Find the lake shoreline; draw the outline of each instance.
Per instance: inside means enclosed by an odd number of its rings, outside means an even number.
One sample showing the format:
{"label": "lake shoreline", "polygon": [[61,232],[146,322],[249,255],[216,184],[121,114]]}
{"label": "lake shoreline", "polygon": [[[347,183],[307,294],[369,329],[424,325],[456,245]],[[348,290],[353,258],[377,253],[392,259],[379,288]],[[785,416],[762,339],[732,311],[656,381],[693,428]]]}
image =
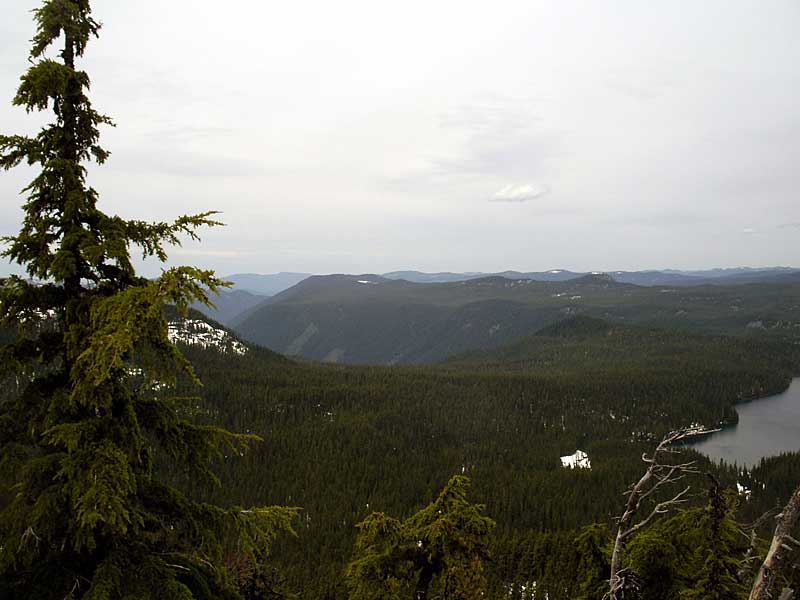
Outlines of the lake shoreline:
{"label": "lake shoreline", "polygon": [[[787,392],[795,380],[800,379],[800,373],[788,377],[781,389],[774,389],[764,390],[756,396],[739,399],[731,405],[735,409],[739,406],[752,404],[751,403],[781,395]],[[689,437],[692,438],[686,442],[690,444],[697,438],[705,438],[714,434],[734,428],[739,425],[738,410],[736,412],[736,421],[720,421],[714,429],[705,429],[696,433],[692,433]]]}
{"label": "lake shoreline", "polygon": [[800,451],[800,391],[800,377],[793,377],[785,387],[780,391],[746,399],[734,404],[738,417],[737,422],[722,424],[715,429],[700,432],[685,441],[686,445],[716,462],[721,461],[731,464],[736,464],[751,468],[764,458],[786,452]]}

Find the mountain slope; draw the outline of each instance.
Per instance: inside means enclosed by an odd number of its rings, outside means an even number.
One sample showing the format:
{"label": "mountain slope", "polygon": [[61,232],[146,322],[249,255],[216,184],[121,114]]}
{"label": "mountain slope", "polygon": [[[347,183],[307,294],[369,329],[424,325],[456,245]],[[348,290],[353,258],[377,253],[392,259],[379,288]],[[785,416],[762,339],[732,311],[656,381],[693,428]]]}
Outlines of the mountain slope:
{"label": "mountain slope", "polygon": [[[800,365],[800,346],[763,338],[743,336],[738,337],[689,334],[685,332],[617,324],[584,315],[579,315],[551,324],[532,335],[502,347],[472,351],[449,358],[442,364],[449,368],[499,372],[557,373],[579,372],[589,379],[627,372],[676,373],[692,374],[700,379],[703,373],[728,374],[733,377],[746,373],[755,374],[777,369],[790,373]],[[752,395],[758,395],[759,390],[752,390]]]}
{"label": "mountain slope", "polygon": [[[284,353],[322,361],[378,364],[434,362],[450,354],[474,348],[500,345],[536,330],[558,318],[562,309],[554,306],[537,306],[512,299],[518,286],[537,287],[538,283],[528,280],[517,282],[500,277],[485,278],[450,284],[418,284],[400,280],[394,281],[373,275],[311,277],[264,303],[234,323],[236,330],[245,338]],[[604,287],[615,284],[592,279],[572,285],[570,289],[588,289],[594,286]],[[546,290],[540,290],[533,295],[546,294]]]}
{"label": "mountain slope", "polygon": [[324,361],[374,364],[436,362],[453,353],[505,345],[566,317],[583,314],[613,322],[718,334],[759,334],[800,339],[800,276],[785,275],[770,281],[737,285],[669,286],[644,287],[618,282],[608,274],[588,274],[565,281],[548,282],[492,276],[461,281],[428,284],[389,279],[374,275],[346,275],[314,276],[262,303],[232,322],[240,336],[283,353]]}
{"label": "mountain slope", "polygon": [[[519,554],[520,536],[561,531],[572,548],[575,528],[595,521],[610,521],[624,502],[622,491],[641,474],[641,455],[663,431],[694,422],[710,425],[734,417],[734,400],[784,388],[791,374],[779,354],[773,362],[757,345],[742,347],[742,353],[720,353],[726,346],[704,336],[695,336],[680,359],[665,362],[659,358],[660,340],[690,338],[669,332],[655,333],[645,361],[634,351],[636,336],[649,336],[651,332],[581,318],[558,322],[538,337],[553,351],[562,350],[562,368],[479,369],[473,364],[418,367],[359,367],[261,359],[256,348],[244,355],[227,355],[194,346],[185,349],[204,385],[198,419],[260,436],[264,440],[244,456],[228,456],[218,467],[224,485],[212,490],[194,490],[225,506],[284,504],[304,507],[297,540],[279,541],[274,553],[277,568],[306,599],[347,597],[338,585],[356,534],[355,525],[374,509],[394,515],[409,515],[454,473],[464,473],[473,480],[475,501],[487,505],[487,513],[498,522],[495,556],[508,557]],[[748,484],[754,495],[742,508],[752,520],[774,503],[772,488]],[[559,458],[579,448],[590,455],[592,468],[579,471],[562,468]],[[707,460],[693,455],[725,485],[735,487],[741,472],[708,464]],[[583,352],[597,346],[594,356],[614,361],[615,370],[586,371]],[[693,501],[701,503],[702,476],[697,476]],[[517,574],[512,565],[509,577],[524,582],[528,572]],[[488,567],[494,575],[507,562],[498,560]],[[796,481],[796,470],[775,477]],[[508,597],[507,588],[488,597]],[[181,395],[190,396],[198,392],[188,387]],[[562,593],[558,598],[578,597]]]}

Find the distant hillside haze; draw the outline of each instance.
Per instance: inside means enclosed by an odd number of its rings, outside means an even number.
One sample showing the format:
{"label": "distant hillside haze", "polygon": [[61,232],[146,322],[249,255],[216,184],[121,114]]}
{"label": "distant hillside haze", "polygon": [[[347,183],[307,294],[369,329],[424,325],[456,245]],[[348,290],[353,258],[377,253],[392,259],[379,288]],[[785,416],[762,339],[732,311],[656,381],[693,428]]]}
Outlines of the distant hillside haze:
{"label": "distant hillside haze", "polygon": [[193,304],[192,307],[212,319],[227,326],[237,317],[263,302],[268,298],[268,296],[256,294],[244,290],[236,289],[222,289],[216,294],[212,294],[210,297],[214,305],[213,307],[206,306],[198,303]]}
{"label": "distant hillside haze", "polygon": [[273,296],[299,283],[312,274],[306,273],[282,272],[271,274],[258,274],[250,273],[226,275],[223,279],[234,283],[233,289],[237,290],[241,290],[264,296]]}
{"label": "distant hillside haze", "polygon": [[[756,281],[781,275],[800,272],[800,269],[785,267],[755,268],[742,267],[736,268],[683,271],[669,269],[659,270],[625,271],[605,271],[614,277],[619,282],[646,286],[661,285],[696,285],[712,282]],[[510,270],[495,273],[475,272],[443,272],[429,273],[413,270],[394,271],[377,275],[386,279],[407,281],[417,283],[437,283],[456,282],[495,276],[499,276],[511,279],[531,279],[541,281],[565,281],[598,271],[579,272],[555,268],[545,271],[526,272]],[[226,275],[223,279],[234,283],[233,290],[241,290],[260,295],[274,296],[312,276],[310,273],[281,272],[270,274],[245,273]]]}
{"label": "distant hillside haze", "polygon": [[386,278],[395,280],[400,279],[413,282],[422,283],[435,283],[442,282],[461,281],[474,278],[478,278],[486,276],[486,274],[478,272],[458,273],[450,272],[428,273],[410,270],[412,271],[395,271],[381,275]]}
{"label": "distant hillside haze", "polygon": [[[547,324],[554,311],[587,310],[572,307],[580,298],[569,299],[570,306],[532,308],[515,293],[484,293],[491,281],[500,289],[511,280],[511,290],[522,281],[551,283],[582,282],[583,278],[604,276],[615,283],[651,287],[686,287],[708,285],[723,286],[771,281],[790,282],[800,276],[800,271],[789,267],[743,268],[713,269],[702,271],[654,270],[642,271],[578,272],[562,269],[533,272],[507,271],[491,274],[475,272],[446,272],[428,273],[411,270],[377,274],[311,275],[307,273],[285,272],[270,274],[234,274],[223,277],[235,285],[213,298],[216,308],[193,307],[226,326],[240,328],[244,336],[282,352],[319,360],[378,363],[401,362],[429,362],[457,352],[505,343]],[[337,303],[337,327],[330,328],[331,316],[317,317],[306,308],[306,316],[297,320],[295,313],[287,314],[287,304],[315,304],[318,312],[322,303]],[[464,317],[466,309],[461,309],[459,314],[432,316],[439,305],[464,305],[478,301],[491,301],[487,305],[471,307],[471,312],[482,317],[477,321]],[[387,316],[373,306],[359,317],[359,306],[365,302],[378,302],[386,312],[391,305],[399,308]],[[372,326],[368,335],[361,320],[368,317],[382,321],[380,327]],[[360,348],[355,348],[356,339],[383,331],[381,340],[363,340]],[[273,320],[269,313],[285,315],[288,320],[264,330]],[[481,283],[456,289],[464,293],[454,293],[446,284]],[[567,291],[554,291],[555,298],[566,298]],[[455,336],[444,332],[460,327],[462,332]],[[512,323],[512,313],[520,319]],[[386,346],[378,352],[375,346]],[[302,331],[295,331],[304,322]],[[430,341],[432,335],[442,336]],[[270,309],[265,306],[283,306]],[[345,333],[351,327],[355,332]]]}
{"label": "distant hillside haze", "polygon": [[576,274],[566,281],[546,281],[524,278],[511,279],[505,274],[448,282],[420,283],[373,274],[312,276],[255,306],[230,323],[242,337],[283,354],[321,361],[369,364],[432,363],[460,353],[507,345],[568,317],[583,315],[614,323],[658,327],[708,334],[757,335],[800,338],[800,274],[779,272],[754,283],[721,277],[695,285],[638,285],[617,280],[617,273]]}
{"label": "distant hillside haze", "polygon": [[420,283],[436,283],[455,282],[497,276],[512,279],[531,279],[541,281],[564,281],[582,276],[588,273],[557,269],[540,272],[522,272],[510,270],[496,273],[473,272],[461,273],[446,272],[438,273],[427,273],[416,271],[399,271],[383,274],[384,277],[391,279],[402,279],[408,281]]}
{"label": "distant hillside haze", "polygon": [[[624,271],[606,271],[621,283],[631,283],[644,286],[671,285],[678,285],[682,286],[724,282],[726,283],[756,281],[787,274],[800,272],[800,270],[787,267],[775,267],[762,269],[742,267],[743,268],[716,269],[693,271],[662,270]],[[496,273],[482,273],[478,272],[458,273],[449,272],[435,273],[425,273],[417,271],[399,271],[383,274],[384,277],[391,279],[402,279],[413,282],[426,283],[462,281],[495,275],[512,279],[531,279],[539,281],[565,281],[593,273],[598,273],[598,271],[578,272],[562,269],[552,269],[547,271],[531,272],[523,272],[510,270]]]}

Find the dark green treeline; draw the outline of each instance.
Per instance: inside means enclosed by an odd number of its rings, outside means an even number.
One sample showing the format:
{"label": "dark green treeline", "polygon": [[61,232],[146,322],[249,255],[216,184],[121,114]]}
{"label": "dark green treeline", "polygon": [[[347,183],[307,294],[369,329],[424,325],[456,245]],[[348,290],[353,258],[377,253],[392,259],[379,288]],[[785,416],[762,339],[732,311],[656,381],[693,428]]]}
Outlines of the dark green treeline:
{"label": "dark green treeline", "polygon": [[[465,474],[473,481],[473,500],[486,505],[486,514],[497,522],[488,574],[492,594],[503,596],[533,580],[553,598],[576,598],[584,556],[575,549],[582,527],[595,522],[608,524],[620,509],[623,490],[642,473],[640,457],[666,430],[695,422],[711,426],[736,420],[734,401],[784,390],[797,363],[792,350],[751,339],[683,338],[684,352],[675,352],[676,336],[650,332],[623,340],[580,336],[558,341],[552,335],[538,347],[558,354],[559,365],[480,369],[457,361],[445,368],[347,367],[291,362],[266,350],[254,347],[246,356],[234,357],[191,348],[185,348],[205,386],[193,417],[262,436],[265,441],[245,456],[229,456],[220,466],[223,484],[218,490],[197,489],[193,492],[222,504],[270,503],[302,506],[298,538],[279,542],[273,567],[287,587],[307,598],[346,598],[341,572],[351,555],[358,522],[374,510],[405,518],[431,500],[453,474]],[[736,518],[751,519],[786,495],[784,488],[800,479],[800,465],[795,459],[772,462],[750,474],[710,465],[698,455],[702,469],[712,469],[723,485],[732,488],[738,480],[754,490],[751,501],[741,503]],[[592,470],[563,470],[559,458],[580,448],[590,454]],[[584,358],[604,345],[617,362],[588,369]],[[696,480],[694,505],[703,506],[705,479]],[[639,352],[619,350],[627,343],[639,345]],[[648,348],[641,335],[654,340]]]}

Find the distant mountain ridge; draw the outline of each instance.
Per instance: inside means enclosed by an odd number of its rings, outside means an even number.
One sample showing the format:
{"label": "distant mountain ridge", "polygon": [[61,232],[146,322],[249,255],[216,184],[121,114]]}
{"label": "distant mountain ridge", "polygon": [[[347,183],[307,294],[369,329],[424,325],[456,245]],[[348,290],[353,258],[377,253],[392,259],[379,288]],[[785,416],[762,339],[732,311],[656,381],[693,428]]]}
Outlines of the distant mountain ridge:
{"label": "distant mountain ridge", "polygon": [[[284,272],[269,275],[245,274],[226,276],[235,286],[214,299],[218,310],[196,307],[205,314],[238,331],[245,338],[286,354],[324,361],[381,364],[400,362],[435,362],[451,354],[509,343],[563,317],[584,313],[613,320],[628,319],[659,326],[699,326],[701,310],[678,306],[684,297],[693,298],[695,289],[769,282],[790,284],[800,280],[800,270],[784,267],[758,269],[744,268],[701,271],[574,272],[563,268],[539,272],[504,271],[496,274],[404,271],[384,273],[317,275]],[[758,327],[770,314],[739,312],[735,291],[722,292],[731,305],[702,326],[713,332],[740,331],[747,326]]]}
{"label": "distant mountain ridge", "polygon": [[530,279],[540,281],[566,281],[591,274],[606,273],[612,276],[616,281],[646,286],[669,285],[698,285],[723,282],[728,283],[754,281],[794,273],[800,273],[800,269],[789,267],[777,267],[759,268],[741,267],[739,268],[718,268],[706,270],[685,271],[669,269],[661,270],[621,271],[600,271],[578,272],[565,269],[554,269],[546,271],[532,272],[506,271],[495,273],[468,272],[464,273],[445,272],[441,273],[427,273],[416,271],[398,271],[384,274],[383,276],[390,279],[403,279],[414,282],[423,283],[450,282],[470,280],[494,275],[514,279]]}
{"label": "distant mountain ridge", "polygon": [[508,273],[448,282],[423,283],[387,278],[376,274],[312,276],[256,306],[234,320],[231,326],[244,338],[284,354],[328,362],[379,364],[436,362],[454,354],[509,344],[567,317],[584,314],[614,322],[718,334],[773,333],[800,337],[800,273],[782,273],[754,283],[724,284],[724,278],[709,284],[706,279],[696,286],[664,285],[644,286],[618,281],[613,274],[595,272],[560,281],[544,281],[522,277],[508,278]]}
{"label": "distant mountain ridge", "polygon": [[[408,281],[414,283],[438,283],[457,282],[496,276],[504,277],[508,279],[528,279],[540,281],[566,281],[587,275],[605,272],[621,283],[630,283],[647,286],[664,285],[699,285],[707,283],[754,281],[792,273],[800,273],[800,269],[789,267],[771,267],[761,268],[740,267],[685,271],[671,269],[631,271],[573,271],[566,269],[553,269],[545,271],[525,272],[510,270],[495,273],[479,272],[438,272],[430,273],[413,270],[404,270],[372,275],[386,279]],[[309,277],[328,276],[308,273],[286,272],[268,274],[244,273],[227,275],[222,278],[235,284],[233,289],[249,292],[257,295],[274,296],[300,283]]]}

